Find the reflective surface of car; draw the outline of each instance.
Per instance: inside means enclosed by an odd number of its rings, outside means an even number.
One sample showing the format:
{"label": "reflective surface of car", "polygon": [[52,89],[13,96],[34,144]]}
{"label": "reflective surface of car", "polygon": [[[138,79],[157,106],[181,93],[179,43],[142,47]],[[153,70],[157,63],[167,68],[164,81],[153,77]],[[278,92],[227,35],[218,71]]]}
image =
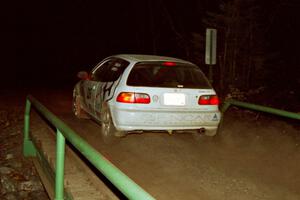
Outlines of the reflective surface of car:
{"label": "reflective surface of car", "polygon": [[73,92],[73,110],[75,115],[80,118],[87,118],[91,117],[102,124],[102,134],[106,136],[114,135],[121,136],[133,131],[166,131],[171,132],[175,130],[205,130],[206,135],[215,136],[221,116],[218,108],[219,100],[216,93],[199,67],[187,61],[175,58],[149,55],[139,55],[123,54],[109,57],[105,59],[93,68],[89,74],[83,71],[77,74],[82,79],[76,85]]}

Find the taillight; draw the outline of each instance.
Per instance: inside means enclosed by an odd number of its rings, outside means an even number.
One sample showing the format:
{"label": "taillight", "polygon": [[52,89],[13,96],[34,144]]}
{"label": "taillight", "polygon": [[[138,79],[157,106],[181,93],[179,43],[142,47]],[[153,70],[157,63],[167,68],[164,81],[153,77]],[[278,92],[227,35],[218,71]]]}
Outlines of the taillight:
{"label": "taillight", "polygon": [[150,102],[150,96],[148,94],[142,93],[126,92],[121,92],[117,97],[117,102],[126,103],[132,103],[149,104]]}
{"label": "taillight", "polygon": [[219,105],[219,97],[218,99],[217,95],[203,95],[199,97],[198,104],[201,105]]}

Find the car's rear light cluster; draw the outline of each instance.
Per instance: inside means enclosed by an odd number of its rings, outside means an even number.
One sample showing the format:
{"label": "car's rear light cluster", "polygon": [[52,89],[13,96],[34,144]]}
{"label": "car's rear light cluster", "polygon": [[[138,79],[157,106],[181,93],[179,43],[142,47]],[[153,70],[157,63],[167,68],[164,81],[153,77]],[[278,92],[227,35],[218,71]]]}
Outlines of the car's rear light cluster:
{"label": "car's rear light cluster", "polygon": [[218,96],[216,95],[203,95],[199,97],[198,104],[201,105],[219,105],[220,102]]}
{"label": "car's rear light cluster", "polygon": [[126,103],[132,103],[149,104],[150,102],[150,96],[148,94],[142,93],[126,92],[121,92],[117,97],[117,102]]}

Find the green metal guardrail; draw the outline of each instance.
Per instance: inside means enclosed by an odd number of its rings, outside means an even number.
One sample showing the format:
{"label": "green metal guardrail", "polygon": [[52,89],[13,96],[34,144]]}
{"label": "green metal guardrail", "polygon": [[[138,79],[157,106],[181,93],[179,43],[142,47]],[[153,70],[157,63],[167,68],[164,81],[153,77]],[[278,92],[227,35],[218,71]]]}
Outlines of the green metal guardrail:
{"label": "green metal guardrail", "polygon": [[65,138],[100,171],[105,177],[129,199],[138,200],[153,200],[154,198],[110,162],[102,155],[98,152],[73,131],[73,130],[52,113],[36,99],[30,95],[28,95],[26,101],[26,105],[24,117],[24,135],[23,152],[25,157],[32,156],[36,156],[36,148],[33,143],[30,139],[29,135],[30,129],[30,115],[31,105],[33,105],[39,113],[47,119],[52,125],[56,127],[56,144],[56,154],[55,189],[55,200],[64,200],[64,169],[65,147]]}
{"label": "green metal guardrail", "polygon": [[300,114],[286,111],[269,107],[243,102],[232,99],[230,99],[225,101],[221,109],[222,114],[223,113],[232,105],[245,108],[263,112],[269,113],[285,117],[295,119],[300,120]]}

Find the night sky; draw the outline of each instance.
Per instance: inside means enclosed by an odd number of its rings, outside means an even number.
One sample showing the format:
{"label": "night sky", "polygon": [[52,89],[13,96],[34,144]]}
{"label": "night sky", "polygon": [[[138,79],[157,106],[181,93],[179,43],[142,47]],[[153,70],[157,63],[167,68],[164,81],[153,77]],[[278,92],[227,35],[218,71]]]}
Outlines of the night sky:
{"label": "night sky", "polygon": [[[188,41],[192,32],[204,33],[206,26],[200,21],[210,12],[219,12],[218,8],[222,1],[218,0],[205,0],[177,1],[157,0],[101,1],[94,1],[74,0],[72,1],[22,1],[10,7],[3,17],[4,21],[2,32],[4,55],[2,71],[1,87],[40,87],[47,85],[70,86],[76,82],[76,72],[80,70],[89,70],[106,56],[123,53],[150,54],[156,54],[184,58],[188,58],[178,43],[177,32]],[[284,71],[286,76],[280,81],[284,82],[292,79],[296,90],[300,84],[299,76],[300,40],[300,22],[299,18],[300,3],[296,0],[275,0],[268,4],[266,0],[258,5],[266,15],[260,20],[268,20],[270,26],[265,34],[267,48],[274,53],[273,63],[282,63],[273,69],[277,72]]]}

